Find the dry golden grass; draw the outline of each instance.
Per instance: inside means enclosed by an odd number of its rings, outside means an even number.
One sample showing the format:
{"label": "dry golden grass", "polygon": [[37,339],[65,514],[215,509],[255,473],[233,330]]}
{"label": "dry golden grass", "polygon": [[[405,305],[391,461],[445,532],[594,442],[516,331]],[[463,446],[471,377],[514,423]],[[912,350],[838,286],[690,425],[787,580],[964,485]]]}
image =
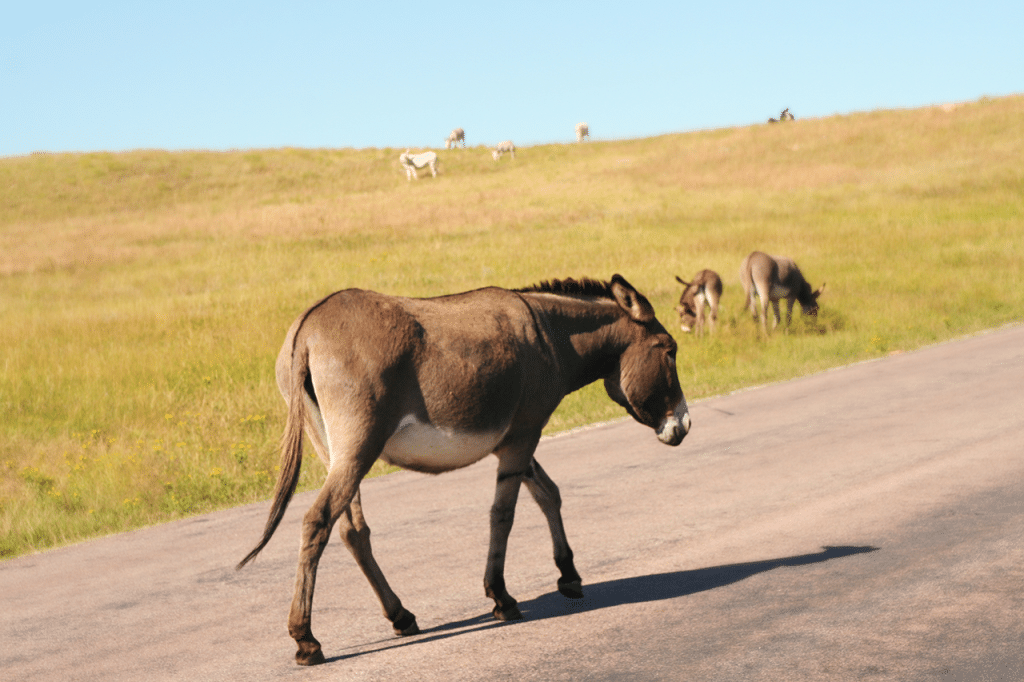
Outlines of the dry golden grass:
{"label": "dry golden grass", "polygon": [[[680,376],[690,400],[926,344],[1023,318],[1024,97],[1010,97],[947,107],[877,112],[631,140],[524,148],[496,163],[483,147],[441,152],[441,176],[408,183],[396,160],[401,150],[258,150],[221,153],[141,151],[119,154],[50,154],[0,160],[0,408],[5,416],[0,448],[0,555],[5,556],[269,495],[284,411],[273,381],[273,360],[288,324],[311,302],[336,289],[355,286],[417,297],[492,285],[516,287],[555,277],[624,275],[650,297],[666,326],[675,329],[673,307],[680,290],[673,277],[710,267],[722,274],[726,287],[719,335],[703,342],[681,335]],[[821,317],[762,343],[742,306],[738,264],[753,248],[795,257],[813,284],[828,281]],[[557,430],[622,414],[597,385],[567,398],[548,428]],[[305,466],[302,486],[317,485],[323,467]]]}

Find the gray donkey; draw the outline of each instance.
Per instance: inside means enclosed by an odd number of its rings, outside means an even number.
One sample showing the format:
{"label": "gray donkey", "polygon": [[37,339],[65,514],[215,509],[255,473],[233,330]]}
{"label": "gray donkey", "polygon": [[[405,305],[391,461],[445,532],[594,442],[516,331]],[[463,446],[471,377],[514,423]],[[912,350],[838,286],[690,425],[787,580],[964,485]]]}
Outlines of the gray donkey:
{"label": "gray donkey", "polygon": [[501,621],[522,618],[516,601],[506,590],[504,563],[519,490],[524,485],[546,516],[552,537],[559,593],[571,598],[583,598],[582,582],[562,525],[560,492],[533,456],[545,424],[564,396],[602,378],[609,397],[669,446],[679,445],[692,423],[676,371],[676,343],[657,319],[649,301],[618,274],[608,281],[560,279],[517,290],[490,288],[427,299],[399,297],[354,289],[334,293],[309,308],[291,326],[276,362],[277,382],[289,408],[279,478],[263,537],[238,567],[252,560],[267,544],[282,518],[299,478],[304,430],[328,471],[325,484],[304,519],[295,591],[287,625],[297,645],[296,661],[306,666],[326,662],[319,642],[311,633],[311,611],[317,568],[333,527],[340,524],[340,535],[373,588],[396,635],[419,633],[415,616],[404,608],[375,561],[359,495],[360,481],[377,459],[409,469],[435,474],[467,466],[493,453],[499,459],[489,548],[484,576],[485,594],[496,602],[492,614]]}
{"label": "gray donkey", "polygon": [[[816,315],[818,310],[817,300],[825,286],[824,282],[817,291],[813,291],[796,264],[792,259],[769,255],[759,251],[754,251],[743,260],[740,269],[740,276],[745,294],[745,307],[750,310],[756,320],[759,318],[763,333],[768,334],[766,322],[766,308],[770,300],[774,314],[773,329],[780,323],[779,301],[784,298],[787,302],[787,314],[786,325],[790,324],[794,302],[799,301],[805,315]],[[760,300],[760,306],[756,306],[754,298],[755,294]]]}
{"label": "gray donkey", "polygon": [[720,276],[712,270],[704,269],[696,274],[690,283],[676,276],[677,281],[683,285],[684,289],[680,297],[679,302],[675,309],[680,317],[680,327],[685,333],[695,329],[698,334],[702,334],[704,330],[705,316],[705,305],[710,307],[709,320],[712,333],[718,316],[719,303],[723,290],[723,286]]}

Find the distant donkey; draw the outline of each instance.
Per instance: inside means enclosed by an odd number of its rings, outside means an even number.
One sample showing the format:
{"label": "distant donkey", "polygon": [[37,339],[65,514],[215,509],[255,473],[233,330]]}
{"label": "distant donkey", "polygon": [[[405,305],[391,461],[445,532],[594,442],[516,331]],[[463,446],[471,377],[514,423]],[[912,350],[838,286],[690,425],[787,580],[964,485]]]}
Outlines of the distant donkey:
{"label": "distant donkey", "polygon": [[768,123],[775,123],[783,121],[791,121],[795,120],[794,114],[790,113],[789,108],[785,108],[781,113],[779,119],[769,118]]}
{"label": "distant donkey", "polygon": [[578,143],[582,143],[585,139],[589,138],[589,127],[587,123],[583,122],[576,125],[576,135]]}
{"label": "distant donkey", "polygon": [[675,310],[679,313],[681,330],[686,332],[696,329],[697,334],[702,334],[704,330],[705,312],[705,305],[710,306],[710,326],[713,333],[718,314],[719,303],[723,290],[723,285],[720,276],[712,270],[704,269],[695,275],[691,282],[687,282],[676,275],[677,280],[684,288]]}
{"label": "distant donkey", "polygon": [[465,134],[463,128],[455,128],[445,140],[445,148],[449,149],[457,147],[457,143],[461,141],[464,148],[465,146]]}
{"label": "distant donkey", "polygon": [[[818,311],[817,299],[825,288],[824,282],[817,291],[813,291],[794,261],[784,257],[771,256],[759,251],[754,251],[743,260],[740,270],[740,276],[745,294],[745,306],[753,315],[756,322],[759,318],[763,333],[768,334],[766,322],[766,309],[770,300],[774,315],[773,330],[780,323],[779,301],[784,298],[787,302],[787,314],[786,325],[790,324],[794,302],[799,300],[804,314],[816,315]],[[755,294],[760,300],[759,308],[754,300]]]}
{"label": "distant donkey", "polygon": [[400,163],[407,175],[407,180],[419,179],[415,169],[429,167],[433,177],[437,177],[437,172],[438,158],[436,152],[430,151],[417,154],[411,154],[409,148],[399,156]]}
{"label": "distant donkey", "polygon": [[515,146],[513,142],[509,140],[500,142],[492,152],[492,157],[496,162],[505,153],[510,153],[513,160],[515,157]]}

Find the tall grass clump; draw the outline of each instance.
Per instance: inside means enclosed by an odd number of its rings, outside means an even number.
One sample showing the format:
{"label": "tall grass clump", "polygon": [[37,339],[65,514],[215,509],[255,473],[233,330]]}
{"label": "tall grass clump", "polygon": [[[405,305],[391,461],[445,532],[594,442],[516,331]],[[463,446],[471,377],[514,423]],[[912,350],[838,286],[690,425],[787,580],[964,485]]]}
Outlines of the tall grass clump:
{"label": "tall grass clump", "polygon": [[[680,340],[679,371],[689,400],[902,351],[1023,319],[1024,97],[1007,97],[953,106],[860,114],[611,142],[540,145],[496,164],[483,147],[441,151],[441,176],[408,183],[397,164],[398,149],[254,150],[218,153],[141,151],[113,154],[46,154],[0,159],[0,555],[5,557],[267,497],[273,488],[284,412],[272,372],[287,326],[312,302],[337,289],[355,286],[401,295],[429,296],[491,285],[518,287],[557,277],[623,275],[650,297],[662,320]],[[743,308],[738,263],[754,248],[795,258],[814,286],[827,282],[818,318],[795,317],[792,328],[763,340]],[[717,334],[701,340],[678,332],[673,307],[680,292],[673,275],[688,277],[706,266],[720,272],[726,285]],[[570,396],[551,419],[548,433],[622,415],[597,384]],[[300,486],[318,486],[324,468],[309,457]]]}

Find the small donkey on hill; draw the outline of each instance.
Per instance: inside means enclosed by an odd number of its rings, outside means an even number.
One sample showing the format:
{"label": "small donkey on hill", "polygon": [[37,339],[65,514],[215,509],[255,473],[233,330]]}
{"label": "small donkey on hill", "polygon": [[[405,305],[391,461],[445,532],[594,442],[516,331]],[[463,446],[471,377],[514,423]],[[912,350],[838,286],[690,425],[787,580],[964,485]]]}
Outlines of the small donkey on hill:
{"label": "small donkey on hill", "polygon": [[[786,325],[790,324],[794,302],[799,300],[804,314],[816,315],[818,311],[817,299],[824,289],[825,283],[814,292],[794,261],[788,258],[769,255],[755,250],[742,261],[740,275],[745,294],[745,306],[753,314],[755,321],[759,319],[764,335],[768,334],[766,322],[766,308],[770,301],[774,314],[773,329],[780,323],[779,301],[784,298],[787,302],[787,314]],[[760,305],[755,304],[755,294],[760,300]]]}
{"label": "small donkey on hill", "polygon": [[716,272],[708,269],[704,269],[695,275],[691,282],[687,282],[676,275],[676,280],[685,287],[679,299],[679,303],[675,308],[680,317],[680,326],[683,332],[689,332],[695,329],[698,334],[702,334],[704,330],[705,314],[705,305],[710,306],[710,326],[713,333],[718,315],[719,303],[723,290],[722,280]]}

